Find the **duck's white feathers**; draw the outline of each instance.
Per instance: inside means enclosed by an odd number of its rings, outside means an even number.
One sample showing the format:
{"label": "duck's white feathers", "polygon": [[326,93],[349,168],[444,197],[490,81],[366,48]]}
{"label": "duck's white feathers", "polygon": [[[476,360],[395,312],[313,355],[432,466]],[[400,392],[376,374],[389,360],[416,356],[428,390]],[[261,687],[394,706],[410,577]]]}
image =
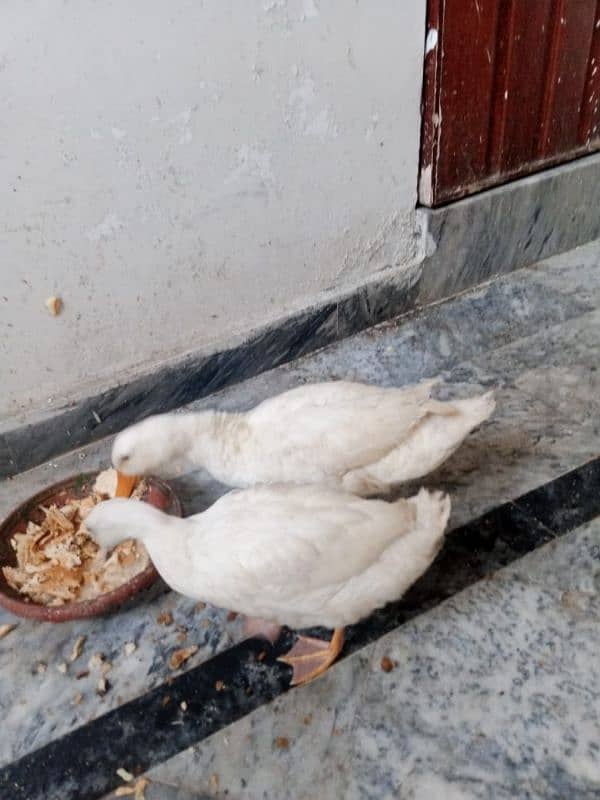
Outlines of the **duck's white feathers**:
{"label": "duck's white feathers", "polygon": [[228,416],[224,417],[214,459],[208,456],[208,468],[220,479],[237,486],[247,486],[264,483],[339,483],[345,473],[360,466],[377,462],[405,439],[424,417],[434,412],[438,402],[429,399],[435,380],[406,388],[387,388],[342,381],[301,386],[269,399],[236,420]]}
{"label": "duck's white feathers", "polygon": [[246,413],[205,412],[161,415],[137,424],[117,436],[113,448],[113,464],[126,474],[157,474],[172,475],[191,466],[204,467],[225,485],[247,487],[263,484],[314,484],[341,488],[362,496],[385,493],[398,484],[425,475],[445,460],[462,442],[469,433],[493,412],[494,401],[491,393],[466,400],[443,402],[430,398],[435,381],[428,381],[412,387],[398,388],[381,387],[343,381],[302,385],[265,401]]}
{"label": "duck's white feathers", "polygon": [[414,480],[435,470],[455,452],[469,433],[491,415],[496,405],[492,391],[482,395],[449,403],[439,403],[443,408],[443,413],[437,411],[428,415],[412,428],[400,446],[393,448],[380,459],[357,469],[348,471],[342,478],[342,485],[346,490],[365,497],[384,493],[397,484]]}
{"label": "duck's white feathers", "polygon": [[356,622],[374,609],[400,597],[431,563],[441,544],[450,508],[448,496],[423,490],[415,498],[389,503],[379,500],[366,500],[335,490],[325,490],[315,487],[261,487],[227,494],[204,513],[170,523],[168,532],[155,531],[144,539],[152,559],[164,579],[180,593],[252,616],[256,616],[298,628],[321,625],[333,628]]}

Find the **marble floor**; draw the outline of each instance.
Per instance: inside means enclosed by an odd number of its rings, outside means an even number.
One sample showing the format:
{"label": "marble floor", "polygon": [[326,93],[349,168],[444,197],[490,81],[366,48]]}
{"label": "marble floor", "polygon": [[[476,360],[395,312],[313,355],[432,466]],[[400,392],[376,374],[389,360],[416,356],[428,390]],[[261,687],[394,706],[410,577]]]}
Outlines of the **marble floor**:
{"label": "marble floor", "polygon": [[[600,788],[600,518],[560,537],[345,659],[320,681],[289,693],[149,771],[150,779],[218,797],[273,800],[351,799],[414,800],[485,798],[490,800],[598,798]],[[395,665],[390,673],[381,669],[386,658]]]}
{"label": "marble floor", "polygon": [[[462,798],[598,796],[600,789],[597,617],[600,449],[597,355],[600,338],[600,244],[595,243],[510,275],[450,301],[368,331],[192,405],[243,409],[288,387],[315,380],[347,378],[398,386],[438,374],[445,378],[439,397],[465,395],[493,386],[497,389],[498,411],[428,483],[452,492],[452,534],[437,564],[404,600],[350,631],[345,657],[321,681],[287,693],[289,675],[259,643],[240,643],[239,623],[217,608],[199,607],[159,586],[114,616],[52,626],[23,621],[0,644],[0,796],[37,800],[102,797],[121,783],[114,769],[149,770],[147,797],[332,798],[341,797]],[[67,475],[107,464],[111,440],[103,440],[0,484],[0,516],[38,489]],[[200,472],[175,482],[188,513],[206,507],[224,490]],[[95,652],[111,662],[109,693],[97,696],[95,670],[77,679]],[[199,647],[182,672],[174,673],[167,666],[169,652],[185,643]],[[63,673],[59,669],[79,635],[87,636],[82,656]],[[380,668],[384,655],[398,665],[388,673]],[[174,619],[169,626],[156,621],[168,611]],[[133,655],[124,653],[127,642],[137,643]],[[15,621],[0,611],[0,624]],[[226,691],[214,691],[225,676]]]}

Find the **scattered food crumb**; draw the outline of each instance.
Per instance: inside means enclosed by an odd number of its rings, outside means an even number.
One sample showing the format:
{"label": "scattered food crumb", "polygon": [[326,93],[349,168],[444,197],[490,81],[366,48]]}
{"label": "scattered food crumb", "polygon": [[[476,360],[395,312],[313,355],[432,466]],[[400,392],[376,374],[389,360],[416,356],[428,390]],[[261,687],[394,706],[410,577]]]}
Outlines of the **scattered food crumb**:
{"label": "scattered food crumb", "polygon": [[5,637],[12,631],[17,627],[17,624],[2,624],[4,625],[0,625],[0,639],[3,639]]}
{"label": "scattered food crumb", "polygon": [[101,668],[101,673],[104,675],[108,674],[112,668],[112,662],[108,661],[106,661],[102,663]]}
{"label": "scattered food crumb", "polygon": [[562,605],[566,608],[578,611],[585,611],[590,597],[590,593],[572,589],[562,592],[560,600]]}
{"label": "scattered food crumb", "polygon": [[83,647],[86,641],[87,636],[82,635],[74,642],[73,648],[69,657],[69,661],[72,663],[79,658],[83,650]]}
{"label": "scattered food crumb", "polygon": [[387,656],[385,656],[381,659],[381,663],[380,665],[382,670],[387,673],[391,672],[397,665],[397,662],[394,661]]}
{"label": "scattered food crumb", "polygon": [[124,645],[125,656],[129,656],[134,653],[137,648],[137,645],[133,642],[129,642]]}
{"label": "scattered food crumb", "polygon": [[194,645],[189,647],[176,650],[171,654],[169,661],[169,667],[174,670],[179,668],[192,656],[198,651],[198,646]]}
{"label": "scattered food crumb", "polygon": [[311,724],[312,720],[312,714],[309,714],[304,717],[303,722],[306,726],[307,725]]}
{"label": "scattered food crumb", "polygon": [[55,316],[59,315],[62,309],[63,304],[61,298],[54,296],[50,296],[45,302],[46,307],[51,315]]}
{"label": "scattered food crumb", "polygon": [[186,701],[182,701],[180,704],[180,707],[183,712],[187,711],[188,707],[187,703]]}
{"label": "scattered food crumb", "polygon": [[104,655],[101,653],[96,653],[89,659],[88,664],[88,669],[91,670],[97,669],[101,667],[104,661]]}
{"label": "scattered food crumb", "polygon": [[130,782],[134,780],[134,775],[122,767],[121,767],[116,770],[116,774],[125,782]]}
{"label": "scattered food crumb", "polygon": [[47,664],[44,662],[39,662],[37,665],[36,670],[38,674],[42,674],[46,672],[47,668]]}
{"label": "scattered food crumb", "polygon": [[229,611],[227,615],[227,621],[232,621],[236,619],[238,615],[237,616],[237,612],[231,611]]}
{"label": "scattered food crumb", "polygon": [[288,749],[289,747],[289,739],[286,737],[280,736],[275,739],[275,744],[278,749]]}
{"label": "scattered food crumb", "polygon": [[139,778],[134,785],[122,786],[117,788],[114,793],[116,797],[133,796],[135,800],[145,800],[145,790],[150,782],[148,778]]}
{"label": "scattered food crumb", "polygon": [[141,778],[136,782],[135,789],[135,800],[145,800],[145,789],[150,784],[150,780],[146,778]]}
{"label": "scattered food crumb", "polygon": [[66,662],[62,662],[57,665],[57,670],[62,674],[66,674],[67,672],[68,666]]}
{"label": "scattered food crumb", "polygon": [[217,680],[215,683],[215,689],[220,692],[221,690],[222,692],[225,687],[225,683],[221,680]]}
{"label": "scattered food crumb", "polygon": [[219,787],[219,776],[216,772],[210,776],[209,781],[209,785],[211,790],[213,791],[217,791]]}
{"label": "scattered food crumb", "polygon": [[196,603],[195,608],[196,611],[200,611],[205,609],[206,607],[206,603],[201,601],[200,601]]}
{"label": "scattered food crumb", "polygon": [[171,625],[173,622],[173,617],[171,612],[163,612],[158,616],[156,620],[158,624],[165,625]]}
{"label": "scattered food crumb", "polygon": [[79,671],[75,676],[77,680],[79,680],[89,676],[90,672],[88,669],[86,669]]}
{"label": "scattered food crumb", "polygon": [[75,697],[73,701],[74,706],[75,705],[79,705],[82,702],[83,696],[81,693],[78,693]]}
{"label": "scattered food crumb", "polygon": [[104,696],[110,688],[110,683],[103,677],[98,681],[96,691],[99,696]]}

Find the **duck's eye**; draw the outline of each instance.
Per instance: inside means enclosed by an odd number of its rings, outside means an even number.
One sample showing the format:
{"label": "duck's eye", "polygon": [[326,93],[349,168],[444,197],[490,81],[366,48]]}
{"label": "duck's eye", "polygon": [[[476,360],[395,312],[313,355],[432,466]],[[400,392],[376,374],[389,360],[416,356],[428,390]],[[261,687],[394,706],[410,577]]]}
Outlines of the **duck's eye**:
{"label": "duck's eye", "polygon": [[129,454],[125,454],[120,457],[120,461],[123,465],[123,463],[127,463],[130,459],[130,455]]}

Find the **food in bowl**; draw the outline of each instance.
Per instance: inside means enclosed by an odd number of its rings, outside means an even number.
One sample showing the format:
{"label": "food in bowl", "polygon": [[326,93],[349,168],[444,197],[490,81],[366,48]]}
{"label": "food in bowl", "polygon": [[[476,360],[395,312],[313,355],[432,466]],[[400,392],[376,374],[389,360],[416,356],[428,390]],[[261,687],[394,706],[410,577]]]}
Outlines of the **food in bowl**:
{"label": "food in bowl", "polygon": [[[121,542],[107,558],[85,528],[85,518],[97,503],[116,496],[118,478],[116,470],[108,469],[98,474],[91,492],[82,498],[68,498],[64,505],[39,506],[27,522],[25,532],[15,532],[10,541],[16,556],[16,566],[3,566],[2,571],[9,586],[29,601],[46,606],[56,606],[93,599],[122,585],[144,570],[151,561],[142,543],[132,540]],[[134,499],[141,499],[148,489],[146,482],[141,480],[130,495]]]}

